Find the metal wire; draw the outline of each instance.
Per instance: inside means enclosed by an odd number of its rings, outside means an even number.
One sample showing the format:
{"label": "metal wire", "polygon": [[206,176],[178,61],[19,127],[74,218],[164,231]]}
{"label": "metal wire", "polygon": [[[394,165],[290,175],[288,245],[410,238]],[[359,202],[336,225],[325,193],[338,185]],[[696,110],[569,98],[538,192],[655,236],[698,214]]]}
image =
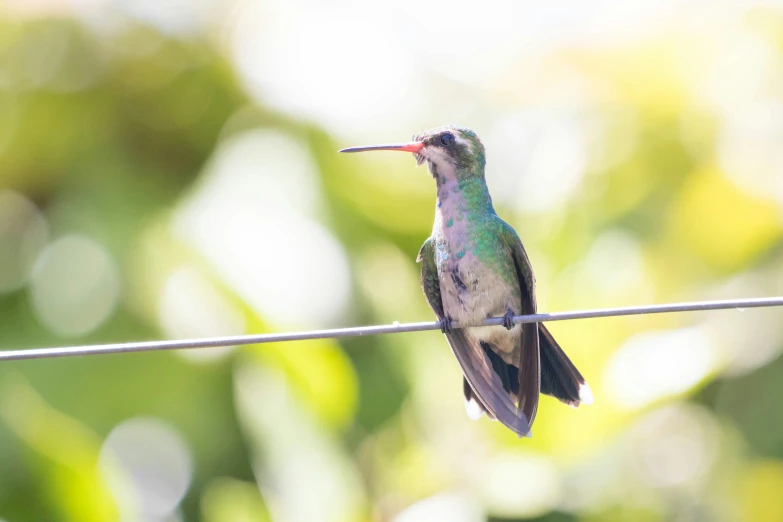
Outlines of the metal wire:
{"label": "metal wire", "polygon": [[[303,340],[356,337],[373,335],[434,330],[440,329],[440,322],[411,323],[308,331],[195,339],[122,343],[96,345],[12,350],[0,351],[0,361],[53,358],[103,354],[217,347]],[[693,302],[629,307],[596,309],[592,310],[534,314],[514,317],[514,323],[528,323],[649,314],[726,309],[738,309],[783,306],[783,297],[771,297],[749,299]],[[482,325],[501,325],[504,319],[498,317],[485,320]],[[460,328],[459,322],[453,321],[452,328]]]}

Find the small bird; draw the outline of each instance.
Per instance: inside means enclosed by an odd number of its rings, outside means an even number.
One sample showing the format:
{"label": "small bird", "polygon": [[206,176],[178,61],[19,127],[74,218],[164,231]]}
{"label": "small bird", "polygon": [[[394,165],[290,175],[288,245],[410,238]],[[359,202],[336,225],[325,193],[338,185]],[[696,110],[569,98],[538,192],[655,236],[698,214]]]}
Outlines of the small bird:
{"label": "small bird", "polygon": [[[498,216],[493,206],[485,178],[485,150],[476,133],[464,127],[446,126],[419,133],[408,143],[345,148],[339,152],[357,152],[379,150],[412,152],[418,165],[426,162],[437,187],[435,218],[431,236],[425,241],[416,260],[421,263],[421,285],[430,306],[440,321],[442,330],[463,371],[463,390],[468,417],[476,420],[483,414],[499,421],[519,436],[532,436],[531,429],[537,411],[540,392],[550,395],[573,407],[593,402],[592,392],[583,377],[542,323],[513,324],[513,316],[536,313],[535,282],[531,264],[516,231]],[[480,326],[486,318],[503,316],[503,326]],[[458,321],[460,328],[451,328],[454,320]]]}

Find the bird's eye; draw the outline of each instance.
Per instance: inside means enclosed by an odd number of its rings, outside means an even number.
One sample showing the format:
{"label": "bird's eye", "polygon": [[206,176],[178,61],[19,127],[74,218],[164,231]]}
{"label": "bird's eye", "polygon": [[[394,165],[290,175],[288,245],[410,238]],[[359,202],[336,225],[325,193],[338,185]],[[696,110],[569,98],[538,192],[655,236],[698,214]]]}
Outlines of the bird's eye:
{"label": "bird's eye", "polygon": [[450,133],[444,133],[441,137],[440,139],[441,143],[445,146],[450,146],[454,144],[455,142],[455,137]]}

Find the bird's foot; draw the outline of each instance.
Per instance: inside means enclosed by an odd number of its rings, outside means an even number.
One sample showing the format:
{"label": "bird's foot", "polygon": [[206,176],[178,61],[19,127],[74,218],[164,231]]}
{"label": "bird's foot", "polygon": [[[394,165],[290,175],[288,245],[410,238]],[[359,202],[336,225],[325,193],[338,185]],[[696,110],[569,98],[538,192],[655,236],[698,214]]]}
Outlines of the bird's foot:
{"label": "bird's foot", "polygon": [[440,320],[440,327],[441,331],[445,334],[452,329],[452,318],[448,316],[447,316]]}
{"label": "bird's foot", "polygon": [[509,309],[503,317],[502,325],[508,330],[509,330],[513,329],[515,325],[513,321],[514,315],[513,311],[510,310]]}

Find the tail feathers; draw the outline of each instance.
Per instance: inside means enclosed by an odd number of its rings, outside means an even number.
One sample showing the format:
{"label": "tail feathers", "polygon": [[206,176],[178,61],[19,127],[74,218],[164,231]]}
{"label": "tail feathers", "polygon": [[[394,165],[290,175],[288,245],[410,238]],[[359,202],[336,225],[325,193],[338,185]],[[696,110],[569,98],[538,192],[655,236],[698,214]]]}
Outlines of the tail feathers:
{"label": "tail feathers", "polygon": [[[541,357],[541,393],[549,395],[575,408],[582,404],[592,404],[593,400],[592,391],[581,374],[567,356],[543,324],[539,324],[539,341]],[[519,372],[518,367],[505,363],[502,359],[487,343],[481,342],[481,347],[489,360],[492,370],[498,375],[505,391],[513,398],[519,393]],[[493,415],[487,411],[467,381],[463,378],[463,388],[466,410],[469,417],[474,420],[480,418],[482,414],[486,414],[488,418],[494,419]]]}
{"label": "tail feathers", "polygon": [[465,406],[468,417],[473,420],[478,420],[483,414],[492,420],[496,420],[494,416],[481,403],[476,396],[467,380],[463,376],[463,389],[465,400]]}
{"label": "tail feathers", "polygon": [[493,370],[499,377],[503,387],[506,391],[510,392],[512,397],[515,399],[519,391],[519,372],[518,368],[505,362],[492,348],[488,343],[480,340],[480,345],[489,360]]}
{"label": "tail feathers", "polygon": [[539,339],[541,358],[541,392],[554,397],[563,402],[575,408],[581,403],[592,404],[593,396],[589,386],[583,377],[542,323],[539,323]]}
{"label": "tail feathers", "polygon": [[[483,341],[480,341],[480,345],[488,360],[491,368],[499,378],[504,390],[508,393],[511,400],[515,400],[519,390],[519,371],[517,367],[505,363],[499,355],[493,351],[490,345]],[[468,417],[474,420],[479,419],[483,413],[491,420],[496,420],[494,416],[482,404],[466,379],[463,378],[463,391],[465,399],[465,406]]]}
{"label": "tail feathers", "polygon": [[468,415],[472,417],[479,417],[482,411],[486,412],[489,417],[497,419],[520,437],[531,437],[531,431],[527,416],[519,409],[495,372],[492,363],[487,358],[477,339],[467,335],[463,330],[453,330],[446,333],[447,340],[462,369],[467,385],[464,386]]}

